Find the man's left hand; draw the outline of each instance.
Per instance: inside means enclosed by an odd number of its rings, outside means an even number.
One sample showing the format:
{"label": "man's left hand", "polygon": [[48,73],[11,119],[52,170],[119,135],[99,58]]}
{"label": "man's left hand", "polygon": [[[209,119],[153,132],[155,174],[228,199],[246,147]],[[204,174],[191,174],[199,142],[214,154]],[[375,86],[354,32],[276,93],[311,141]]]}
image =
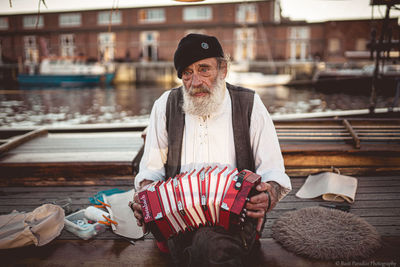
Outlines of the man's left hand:
{"label": "man's left hand", "polygon": [[256,188],[260,193],[250,198],[250,201],[247,202],[246,207],[247,210],[246,215],[250,217],[258,219],[257,227],[257,231],[261,231],[261,228],[264,221],[264,215],[275,207],[278,201],[278,193],[274,186],[268,183],[261,182]]}

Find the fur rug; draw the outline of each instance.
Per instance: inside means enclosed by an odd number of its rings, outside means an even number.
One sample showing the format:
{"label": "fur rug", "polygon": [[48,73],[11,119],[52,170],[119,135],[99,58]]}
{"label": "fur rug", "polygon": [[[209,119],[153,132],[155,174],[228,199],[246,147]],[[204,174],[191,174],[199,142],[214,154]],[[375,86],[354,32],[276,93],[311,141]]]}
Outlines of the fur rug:
{"label": "fur rug", "polygon": [[311,207],[302,209],[295,211],[287,212],[277,219],[272,227],[272,237],[280,243],[288,250],[296,254],[319,260],[351,260],[367,258],[381,246],[381,242],[380,237],[375,228],[363,219],[353,214],[337,210],[320,207]]}

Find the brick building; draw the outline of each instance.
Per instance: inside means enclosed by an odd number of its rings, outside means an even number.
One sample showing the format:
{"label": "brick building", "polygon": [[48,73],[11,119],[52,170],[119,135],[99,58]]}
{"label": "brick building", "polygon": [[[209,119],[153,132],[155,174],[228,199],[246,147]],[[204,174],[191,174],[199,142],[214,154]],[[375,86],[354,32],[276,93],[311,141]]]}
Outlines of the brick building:
{"label": "brick building", "polygon": [[[82,55],[92,60],[115,61],[171,61],[178,42],[183,36],[190,32],[204,33],[217,36],[227,53],[229,53],[234,61],[264,61],[305,62],[317,59],[330,62],[345,62],[351,55],[366,59],[368,55],[367,44],[369,40],[372,23],[368,20],[334,21],[311,23],[292,21],[281,17],[279,0],[254,0],[243,3],[234,0],[230,3],[185,5],[142,8],[126,8],[114,10],[96,10],[31,14],[24,14],[0,16],[0,62],[22,62],[26,64],[38,63],[42,57],[55,56],[66,57]],[[398,32],[394,32],[393,39],[398,39]],[[398,27],[395,20],[391,20],[392,25]],[[379,30],[381,22],[374,22]]]}

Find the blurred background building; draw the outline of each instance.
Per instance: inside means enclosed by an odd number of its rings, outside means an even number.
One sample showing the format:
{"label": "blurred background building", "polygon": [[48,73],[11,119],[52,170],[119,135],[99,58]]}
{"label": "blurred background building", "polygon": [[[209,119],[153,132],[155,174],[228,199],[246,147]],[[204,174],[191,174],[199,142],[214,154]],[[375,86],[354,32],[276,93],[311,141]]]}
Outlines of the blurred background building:
{"label": "blurred background building", "polygon": [[[311,23],[304,21],[293,21],[281,15],[280,1],[273,0],[255,1],[208,4],[204,2],[196,5],[163,6],[144,8],[123,8],[103,10],[8,15],[0,17],[0,63],[27,65],[38,64],[44,57],[85,57],[88,61],[113,62],[172,62],[174,52],[180,39],[190,32],[202,33],[217,36],[226,51],[231,57],[234,63],[246,63],[248,68],[275,73],[287,72],[296,66],[307,66],[311,63],[320,62],[335,63],[368,61],[370,57],[368,46],[372,28],[380,29],[382,21],[365,19],[353,20],[330,21]],[[398,29],[397,19],[391,19],[389,24]],[[393,38],[398,39],[399,31],[393,31]]]}

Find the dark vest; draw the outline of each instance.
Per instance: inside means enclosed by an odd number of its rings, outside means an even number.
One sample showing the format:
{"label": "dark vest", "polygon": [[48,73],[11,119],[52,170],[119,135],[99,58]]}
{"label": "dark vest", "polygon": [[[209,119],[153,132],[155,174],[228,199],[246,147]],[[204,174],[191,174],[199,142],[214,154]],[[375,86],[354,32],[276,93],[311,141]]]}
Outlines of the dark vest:
{"label": "dark vest", "polygon": [[[245,169],[255,171],[255,164],[250,141],[249,127],[250,129],[251,116],[254,100],[254,91],[241,87],[234,86],[227,83],[227,88],[230,94],[232,105],[232,123],[234,136],[234,140],[236,160],[237,167],[239,171]],[[183,102],[182,87],[172,89],[167,100],[166,113],[166,127],[168,134],[168,150],[167,161],[165,166],[166,178],[173,177],[180,172],[182,144],[185,120],[185,115],[182,109]]]}

